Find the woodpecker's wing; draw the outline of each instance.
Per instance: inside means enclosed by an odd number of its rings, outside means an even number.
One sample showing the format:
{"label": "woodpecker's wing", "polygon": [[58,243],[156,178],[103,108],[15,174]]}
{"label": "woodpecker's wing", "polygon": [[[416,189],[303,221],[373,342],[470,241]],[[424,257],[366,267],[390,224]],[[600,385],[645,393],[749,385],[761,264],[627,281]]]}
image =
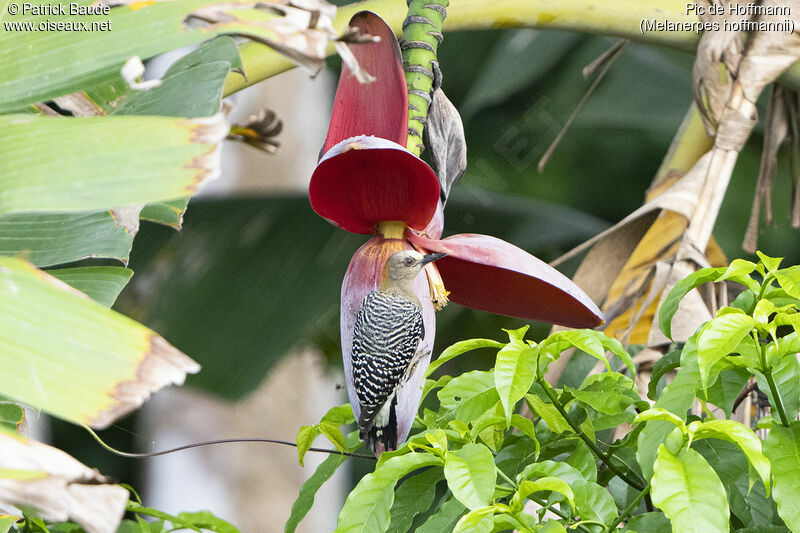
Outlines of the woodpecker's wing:
{"label": "woodpecker's wing", "polygon": [[366,433],[378,422],[388,424],[389,416],[384,416],[385,420],[376,421],[376,417],[389,399],[394,400],[393,394],[401,382],[407,367],[416,353],[423,335],[423,320],[419,307],[401,296],[374,290],[363,299],[357,314],[354,331],[352,351],[353,374],[355,387],[361,409],[359,424],[362,433]]}

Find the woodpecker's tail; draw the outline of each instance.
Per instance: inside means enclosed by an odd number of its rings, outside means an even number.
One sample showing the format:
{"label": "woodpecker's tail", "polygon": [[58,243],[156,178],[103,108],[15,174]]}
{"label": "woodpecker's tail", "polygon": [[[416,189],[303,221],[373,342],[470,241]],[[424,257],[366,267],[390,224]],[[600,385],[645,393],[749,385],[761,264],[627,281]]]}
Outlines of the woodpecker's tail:
{"label": "woodpecker's tail", "polygon": [[[397,429],[396,406],[396,396],[393,395],[388,406],[385,404],[371,409],[362,407],[361,413],[358,423],[361,437],[370,449],[375,450],[378,443],[382,444],[384,451],[396,450],[398,440]],[[380,416],[383,409],[388,407],[388,416]]]}

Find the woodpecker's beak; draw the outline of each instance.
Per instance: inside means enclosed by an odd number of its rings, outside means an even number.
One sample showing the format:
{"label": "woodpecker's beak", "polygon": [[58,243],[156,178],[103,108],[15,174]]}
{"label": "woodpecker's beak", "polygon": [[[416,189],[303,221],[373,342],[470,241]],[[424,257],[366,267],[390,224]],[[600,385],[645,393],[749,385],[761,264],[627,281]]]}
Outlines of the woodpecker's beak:
{"label": "woodpecker's beak", "polygon": [[430,254],[424,255],[422,260],[420,262],[421,265],[425,265],[432,262],[442,258],[446,256],[448,254],[444,253],[432,253]]}

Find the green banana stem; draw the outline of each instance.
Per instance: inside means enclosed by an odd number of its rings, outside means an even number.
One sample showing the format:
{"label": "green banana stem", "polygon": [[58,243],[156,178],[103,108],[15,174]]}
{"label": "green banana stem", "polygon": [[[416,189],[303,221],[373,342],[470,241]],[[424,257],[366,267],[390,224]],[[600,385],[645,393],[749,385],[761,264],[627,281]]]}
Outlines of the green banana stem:
{"label": "green banana stem", "polygon": [[424,148],[423,133],[427,118],[435,75],[438,68],[437,57],[438,46],[442,41],[442,25],[447,15],[446,10],[450,0],[408,0],[408,13],[403,23],[403,39],[401,46],[403,61],[409,96],[409,119],[407,149],[419,157]]}

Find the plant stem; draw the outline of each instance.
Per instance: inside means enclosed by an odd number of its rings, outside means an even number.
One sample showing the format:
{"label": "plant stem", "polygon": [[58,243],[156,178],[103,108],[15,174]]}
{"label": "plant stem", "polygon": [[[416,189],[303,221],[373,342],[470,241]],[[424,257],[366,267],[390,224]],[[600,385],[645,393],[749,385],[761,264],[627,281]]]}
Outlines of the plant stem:
{"label": "plant stem", "polygon": [[606,454],[602,452],[592,440],[578,427],[570,419],[564,408],[558,400],[552,388],[546,380],[540,378],[539,382],[555,407],[577,435],[581,438],[599,459],[616,475],[626,483],[637,490],[643,490],[645,486],[642,484],[632,479],[614,465]]}
{"label": "plant stem", "polygon": [[757,296],[754,300],[753,305],[749,311],[750,316],[753,314],[758,303],[764,296],[767,289],[771,284],[775,277],[772,274],[768,274],[765,278],[762,284],[759,292]]}
{"label": "plant stem", "polygon": [[512,487],[517,488],[518,488],[518,484],[508,477],[500,468],[496,466],[496,469],[500,476],[508,482]]}
{"label": "plant stem", "polygon": [[638,506],[642,499],[648,494],[651,487],[649,482],[645,487],[627,507],[623,511],[617,518],[609,527],[609,531],[612,531],[630,515]]}
{"label": "plant stem", "polygon": [[752,330],[751,335],[753,337],[756,348],[759,353],[759,359],[762,367],[758,370],[764,375],[769,387],[774,405],[775,410],[777,410],[782,426],[789,427],[789,420],[786,414],[781,397],[774,380],[771,369],[767,364],[764,349],[756,332]]}

